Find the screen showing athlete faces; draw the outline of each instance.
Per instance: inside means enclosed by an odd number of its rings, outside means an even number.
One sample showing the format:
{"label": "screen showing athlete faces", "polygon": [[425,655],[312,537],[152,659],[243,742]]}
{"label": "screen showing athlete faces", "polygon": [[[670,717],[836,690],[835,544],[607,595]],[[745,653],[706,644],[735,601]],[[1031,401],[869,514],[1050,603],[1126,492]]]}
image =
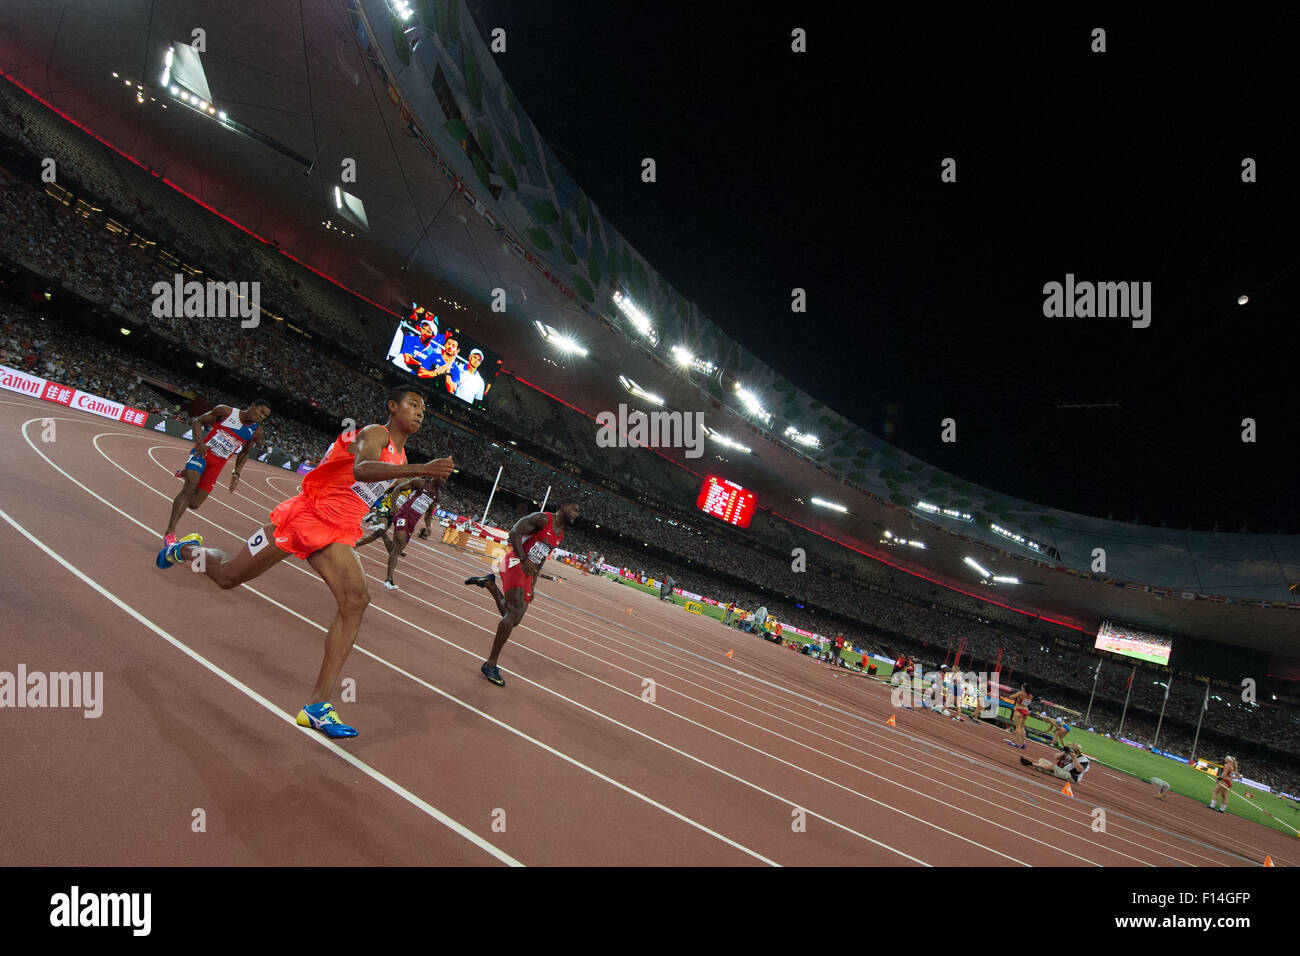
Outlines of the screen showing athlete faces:
{"label": "screen showing athlete faces", "polygon": [[755,494],[732,481],[713,475],[708,475],[702,484],[697,500],[697,507],[704,512],[730,524],[743,528],[750,525],[756,506],[757,500]]}
{"label": "screen showing athlete faces", "polygon": [[1173,640],[1125,625],[1104,621],[1099,629],[1094,648],[1152,663],[1167,665],[1171,654]]}
{"label": "screen showing athlete faces", "polygon": [[501,366],[500,356],[449,325],[444,325],[438,316],[415,304],[409,317],[400,323],[394,333],[386,357],[392,365],[417,378],[426,390],[436,392],[472,405],[481,405],[490,391]]}

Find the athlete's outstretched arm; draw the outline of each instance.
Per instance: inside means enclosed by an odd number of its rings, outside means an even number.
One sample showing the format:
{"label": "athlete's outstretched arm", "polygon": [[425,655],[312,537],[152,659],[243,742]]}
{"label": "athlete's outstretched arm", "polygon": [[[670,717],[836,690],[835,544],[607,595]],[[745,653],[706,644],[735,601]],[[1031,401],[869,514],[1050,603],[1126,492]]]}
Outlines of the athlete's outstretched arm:
{"label": "athlete's outstretched arm", "polygon": [[450,476],[454,468],[454,460],[448,457],[424,463],[400,465],[387,463],[378,460],[389,439],[388,429],[378,425],[369,425],[362,429],[348,450],[354,454],[354,476],[358,481],[371,482],[413,477],[427,477],[444,479]]}
{"label": "athlete's outstretched arm", "polygon": [[260,432],[252,436],[254,437],[244,444],[237,456],[232,468],[231,478],[229,488],[233,495],[240,477],[240,473],[243,467],[251,453],[253,446],[261,441]]}

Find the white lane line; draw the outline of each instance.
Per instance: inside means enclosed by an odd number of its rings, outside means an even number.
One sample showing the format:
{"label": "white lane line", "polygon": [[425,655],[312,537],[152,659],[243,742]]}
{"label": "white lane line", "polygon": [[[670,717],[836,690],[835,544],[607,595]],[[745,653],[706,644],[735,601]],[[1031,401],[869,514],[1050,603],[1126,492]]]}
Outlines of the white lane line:
{"label": "white lane line", "polygon": [[[659,810],[772,867],[780,864],[636,790],[590,767],[574,758],[475,708],[471,705],[391,664],[356,643],[355,649],[461,706],[590,774]],[[87,487],[43,454],[31,441],[26,432],[27,426],[36,418],[24,423],[22,429],[25,440],[48,464],[82,489],[150,534],[157,536],[149,527]],[[98,443],[101,437],[124,434],[120,432],[103,432],[93,438],[93,446],[112,465],[154,493],[165,499],[166,495],[149,485],[116,462],[101,449]],[[328,629],[244,583],[243,588],[323,632]],[[229,529],[203,515],[195,515],[229,534]],[[294,564],[288,566],[316,581],[316,575]]]}
{"label": "white lane line", "polygon": [[[798,765],[782,759],[750,745],[744,742],[720,733],[706,726],[691,720],[681,715],[675,715],[688,722],[693,723],[712,733],[714,733],[745,748],[749,749],[778,762],[783,763],[806,774],[810,775],[833,786],[869,800],[874,800],[874,799],[835,781],[824,777]],[[416,566],[422,570],[431,571],[442,570],[444,566],[449,567],[453,566],[456,562],[427,545],[422,545],[415,558],[422,559]],[[972,812],[948,803],[935,797],[916,790],[898,782],[886,777],[880,777],[882,780],[905,789],[919,794],[957,811],[961,813],[973,816],[996,827],[1019,833],[1011,829]],[[1177,862],[1188,862],[1164,852],[1157,847],[1160,845],[1168,845],[1157,837],[1153,838],[1157,846],[1152,846],[1125,839],[1117,834],[1112,834],[1116,840],[1148,852],[1153,852],[1158,855]],[[547,660],[557,664],[582,676],[585,676],[599,683],[604,684],[621,693],[628,693],[627,691],[599,680],[563,662],[549,656],[525,644],[519,643],[518,646],[535,654]],[[414,575],[409,570],[402,572],[418,581],[432,590],[439,593],[444,594],[461,603],[468,604],[478,610],[478,605],[465,599],[458,594],[453,592],[447,591],[432,584],[428,581]],[[1153,864],[1129,855],[1120,850],[1100,844],[1093,844],[1079,835],[1079,839],[1094,849],[1098,849],[1115,854],[1145,866],[1152,866]],[[775,735],[794,744],[822,755],[856,769],[863,769],[857,768],[854,765],[835,757],[792,738],[784,737],[783,735],[777,734]],[[552,614],[558,619],[562,621],[566,619],[565,610],[573,610],[564,602],[555,601],[554,607],[546,606],[546,612]],[[962,792],[967,792],[959,787],[955,788],[936,779],[914,770],[903,768],[898,768],[905,772],[949,789],[956,789]],[[1044,821],[1035,816],[1029,815],[1012,810],[1013,813],[1053,830],[1060,832],[1067,832]],[[1053,845],[1044,843],[1043,845],[1048,846],[1057,851],[1075,858],[1092,865],[1099,865],[1094,861]],[[592,658],[613,667],[617,666],[603,659],[590,654],[579,648],[573,647],[556,640],[561,646],[567,647],[575,652]],[[958,834],[951,834],[961,839],[999,855],[1006,856],[1006,854],[1002,854],[992,848],[966,838]],[[156,449],[167,446],[154,446],[149,449],[149,457],[159,468],[165,470],[165,466],[155,459],[153,453]],[[237,515],[246,516],[244,512],[241,511],[233,505],[229,504],[224,501],[218,502]],[[550,640],[555,640],[548,635],[525,625],[521,630],[528,631]],[[411,597],[415,600],[428,606],[438,608],[442,610],[439,606],[415,596],[408,591],[407,596]],[[237,493],[236,496],[242,498],[252,506],[259,507],[259,503],[255,501],[251,498],[241,493]],[[584,620],[574,620],[572,623],[576,626],[582,627],[586,630],[591,630]],[[1225,865],[1218,861],[1211,860],[1191,850],[1192,855],[1218,865]],[[727,711],[716,708],[712,708],[722,713],[727,714],[743,722],[750,723],[742,718]],[[912,817],[928,826],[943,828],[922,818]],[[1052,812],[1051,815],[1061,818],[1063,821],[1072,822],[1066,815],[1060,813]],[[366,559],[371,561],[378,565],[384,564],[375,558],[370,557],[366,554],[362,554]],[[1024,838],[1034,842],[1042,843],[1044,842],[1026,834],[1021,834]],[[775,701],[768,701],[764,700],[764,702],[784,710],[785,708]],[[898,809],[889,804],[881,804],[903,814],[911,816],[904,811]],[[465,650],[454,643],[446,641],[439,637],[438,639],[460,650]],[[438,568],[431,568],[427,567],[427,563],[430,559],[438,565]],[[975,785],[985,789],[994,790],[1001,795],[1001,792],[990,786],[986,787],[978,783]],[[572,634],[579,639],[583,639],[582,636],[577,634],[567,628],[563,628],[566,632]],[[973,797],[983,803],[992,803],[992,801],[977,796]],[[697,676],[722,684],[721,682],[702,674]],[[743,706],[748,706],[763,713],[760,709],[751,705],[745,705],[743,702],[735,701]],[[473,624],[476,628],[490,632],[491,628],[484,628],[479,625]],[[268,476],[268,480],[271,478],[287,478],[287,476],[273,475]],[[259,489],[252,489],[250,485],[250,490],[255,490],[257,494],[262,495],[267,494]],[[389,615],[404,623],[410,624],[401,618],[394,615]],[[862,753],[867,756],[874,756],[850,747],[849,749]],[[768,685],[781,690],[787,690],[779,685],[772,685]],[[377,582],[382,579],[377,576],[370,576]],[[713,706],[701,701],[696,701],[707,707]],[[746,693],[742,689],[736,688],[729,688],[737,690],[741,693]],[[864,772],[874,776],[880,776],[864,770]],[[688,699],[695,700],[687,695],[681,694]],[[761,729],[768,730],[760,725],[755,725]],[[472,652],[464,651],[469,655],[474,656]],[[388,614],[389,612],[379,609],[383,613]],[[550,692],[548,688],[542,687],[542,689]],[[583,617],[589,617],[593,615],[583,615]],[[679,666],[686,663],[687,662],[680,662]],[[945,833],[951,833],[951,831],[944,830]],[[668,648],[675,645],[667,644]],[[426,632],[436,637],[432,632]],[[1006,858],[1013,860],[1016,858],[1010,857]],[[100,449],[101,454],[107,455]],[[118,465],[116,466],[122,469],[122,466]],[[415,628],[418,630],[424,630],[421,628]],[[795,696],[803,696],[796,693]],[[769,730],[768,733],[776,733]],[[1084,820],[1084,824],[1090,821]],[[836,821],[829,821],[834,824]],[[136,481],[141,481],[137,477]],[[727,699],[725,695],[720,695]],[[722,772],[720,768],[715,768]],[[776,719],[782,719],[777,716]],[[639,732],[633,729],[633,732]],[[1016,859],[1015,862],[1021,862]],[[763,700],[760,696],[758,699]],[[861,720],[858,716],[856,719]],[[633,631],[632,633],[640,633]],[[980,766],[977,762],[976,766]],[[762,683],[769,683],[765,681]],[[536,685],[540,687],[543,685]],[[680,691],[674,691],[680,693]]]}
{"label": "white lane line", "polygon": [[327,750],[499,861],[513,867],[524,866],[521,862],[476,834],[443,812],[317,732],[297,725],[296,718],[281,710],[271,701],[198,653],[110,591],[45,544],[1,508],[0,517],[38,548],[97,593],[183,653],[272,714]]}
{"label": "white lane line", "polygon": [[[685,758],[703,766],[789,806],[803,806],[800,802],[776,794],[754,783],[671,745],[639,730],[623,723],[610,716],[577,701],[553,689],[520,674],[516,671],[508,671],[518,679],[535,687],[544,692],[557,697],[574,707],[581,709],[612,723],[621,728],[657,744]],[[853,829],[840,822],[811,810],[806,811],[812,816],[881,848],[888,850],[908,860],[924,866],[931,865],[924,861],[892,846]],[[431,637],[460,653],[478,660],[480,656],[475,652],[469,650],[378,605],[372,604],[371,610],[385,615],[405,626]],[[112,459],[97,443],[100,436],[96,436],[95,447],[106,460],[133,479],[160,496],[165,497],[163,493],[154,489],[141,479],[131,473],[122,465]],[[292,609],[287,607],[270,597],[246,584],[242,586],[280,608],[319,629],[326,630],[322,626],[311,621]],[[684,817],[682,819],[720,839],[731,844],[756,857],[770,863],[767,859],[696,822]],[[406,673],[390,663],[358,645],[355,645],[356,649],[402,674]],[[496,719],[477,710],[440,690],[436,691],[487,719],[497,723]],[[976,845],[1007,859],[1025,865],[1020,861],[987,847],[977,844]],[[547,746],[504,724],[502,726],[543,747]],[[229,510],[242,517],[249,517],[242,512],[223,501],[218,501]],[[229,532],[226,528],[204,515],[196,515],[216,527]],[[315,576],[295,565],[290,565],[296,570],[307,575],[315,580]],[[487,633],[493,633],[490,629],[474,623],[472,626]],[[629,792],[647,801],[651,799],[629,788]],[[911,818],[929,826],[944,829],[933,824],[915,817]],[[600,773],[579,763],[577,765],[592,773]],[[912,815],[896,808],[890,807],[900,814],[911,817]],[[152,458],[152,447],[149,456],[161,469],[166,467]],[[556,751],[556,755],[568,760],[574,759]],[[379,576],[367,575],[376,582],[383,580]],[[676,816],[677,812],[665,807],[659,807]],[[431,607],[438,607],[429,602],[414,598]],[[964,840],[960,835],[944,830],[944,832]],[[378,564],[377,560],[366,555],[366,559]],[[617,786],[625,786],[614,781],[610,781]]]}
{"label": "white lane line", "polygon": [[[873,773],[802,742],[796,739],[787,737],[761,725],[755,724],[727,711],[692,697],[666,685],[660,685],[666,689],[670,689],[688,699],[747,724],[749,724],[776,736],[783,740],[863,772],[906,790],[918,794],[964,814],[973,816],[980,820],[993,826],[1019,834],[1032,842],[1036,842],[1082,861],[1091,865],[1101,865],[1091,859],[1083,857],[1064,849],[1053,845],[990,820],[976,813],[948,803],[932,795],[916,790],[890,778]],[[833,786],[869,800],[875,800],[836,781],[824,777],[796,764],[790,762],[713,729],[683,716],[674,714],[678,717],[717,735],[778,762],[782,763],[825,782]],[[1120,850],[1087,840],[1082,833],[1074,833],[1053,825],[1043,820],[1036,814],[1027,814],[1012,810],[1013,814],[1057,832],[1073,836],[1080,840],[1093,849],[1099,849],[1103,851],[1112,853],[1141,865],[1150,866],[1154,864],[1130,855]],[[426,545],[414,556],[416,562],[415,566],[424,571],[433,572],[453,568],[456,562]],[[565,602],[553,601],[554,607],[547,605],[535,610],[548,614],[553,615],[556,620],[563,623],[571,623],[586,630],[592,630],[582,618],[570,620],[564,611],[572,610]],[[572,666],[549,656],[523,643],[516,642],[516,645],[560,666],[593,680],[618,692],[636,696],[623,689],[599,680]],[[581,649],[557,640],[549,635],[525,624],[520,630],[527,631],[549,640],[582,655],[598,661],[616,669],[625,670],[613,663]],[[403,573],[416,580],[433,591],[445,595],[461,603],[469,605],[479,611],[479,605],[466,599],[454,592],[448,591],[412,573],[410,569],[412,565],[408,563],[407,568]],[[947,789],[954,790],[970,795],[980,802],[991,805],[999,805],[990,800],[969,793],[965,789],[948,784],[918,771],[907,768],[899,767],[902,772],[907,773]],[[1176,862],[1185,863],[1189,862],[1162,851],[1157,847],[1127,839],[1117,834],[1111,834],[1114,839],[1144,851],[1151,852]],[[724,694],[701,687],[700,689],[710,693],[714,693],[726,700],[731,700],[740,705],[795,726],[800,726],[775,715],[768,714],[759,708],[731,698]],[[981,789],[986,789],[996,793],[1000,796],[1008,795],[992,786],[975,782],[975,785]],[[1055,811],[1047,811],[1051,815],[1069,823],[1078,823],[1066,815]],[[962,839],[995,853],[1000,853],[989,847],[956,834],[952,834]],[[408,596],[428,606],[443,609],[406,591]],[[1193,851],[1192,855],[1217,865],[1226,865],[1219,861],[1212,860]],[[561,625],[561,629],[579,639],[584,640],[583,636]],[[699,674],[700,677],[723,686],[729,686],[707,675]],[[775,701],[769,701],[759,697],[755,698],[784,710],[788,710]],[[149,449],[151,459],[161,468],[163,467],[152,455],[153,450],[159,446],[155,446]],[[258,506],[257,502],[245,495],[240,495],[251,505]],[[232,505],[221,503],[237,514],[244,514]],[[868,756],[877,756],[851,747],[847,748],[853,751]],[[377,564],[383,564],[376,559],[363,554],[363,556]],[[693,686],[701,686],[683,678],[678,678]],[[1158,839],[1154,838],[1156,845],[1169,845]],[[1021,803],[1027,803],[1024,799],[1017,796],[1012,797]],[[930,826],[938,825],[913,817]],[[678,666],[682,666],[687,662],[673,662]],[[483,628],[478,625],[472,625],[490,632],[490,628]],[[428,563],[436,563],[437,567],[429,567]],[[897,809],[888,804],[881,804],[892,809]],[[661,660],[670,660],[667,658],[658,658],[657,655],[652,655]],[[380,581],[379,577],[373,577],[374,581]],[[268,479],[278,477],[284,477],[272,475]],[[259,490],[258,494],[266,495]],[[834,739],[827,736],[828,741]],[[944,833],[952,833],[945,829]],[[746,692],[738,689],[741,694]],[[1083,823],[1091,822],[1084,819]],[[651,652],[654,648],[647,648]],[[625,644],[630,647],[635,645]],[[581,615],[585,617],[591,615]],[[969,783],[973,781],[965,781]]]}

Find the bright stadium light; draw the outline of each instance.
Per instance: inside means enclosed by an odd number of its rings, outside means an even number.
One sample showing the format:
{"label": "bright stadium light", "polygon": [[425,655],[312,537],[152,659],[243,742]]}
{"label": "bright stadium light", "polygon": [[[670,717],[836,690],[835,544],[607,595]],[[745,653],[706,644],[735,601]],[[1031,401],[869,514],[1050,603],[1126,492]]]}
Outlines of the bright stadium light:
{"label": "bright stadium light", "polygon": [[707,426],[703,426],[706,435],[719,444],[742,452],[746,454],[752,454],[752,449],[735,440],[712,429]]}
{"label": "bright stadium light", "polygon": [[560,332],[552,326],[534,319],[534,325],[541,337],[563,352],[584,356],[588,355],[588,350],[570,336]]}
{"label": "bright stadium light", "polygon": [[1012,584],[1019,584],[1020,582],[1018,578],[1013,576],[1006,576],[994,575],[992,579],[995,583]]}
{"label": "bright stadium light", "polygon": [[803,433],[793,426],[789,426],[785,432],[785,436],[789,438],[796,443],[807,447],[820,448],[821,444],[819,439],[816,435],[809,433]]}
{"label": "bright stadium light", "polygon": [[810,498],[811,504],[830,509],[842,513],[848,513],[848,509],[842,505],[815,497]]}
{"label": "bright stadium light", "polygon": [[749,413],[769,426],[773,416],[764,407],[756,395],[745,388],[737,382],[734,387],[738,397]]}
{"label": "bright stadium light", "polygon": [[967,522],[973,521],[973,515],[955,509],[945,508],[923,501],[918,501],[914,506],[917,510],[925,512],[929,514],[939,515]]}
{"label": "bright stadium light", "polygon": [[619,381],[628,392],[634,396],[660,406],[664,405],[664,399],[657,395],[648,392],[643,389],[633,380],[625,376],[620,374]]}
{"label": "bright stadium light", "polygon": [[987,578],[991,577],[991,573],[980,565],[971,557],[967,556],[964,560],[964,562],[976,570],[982,577]]}
{"label": "bright stadium light", "polygon": [[694,360],[692,354],[685,347],[678,345],[674,345],[671,349],[674,359],[679,365],[686,366],[690,366]]}
{"label": "bright stadium light", "polygon": [[652,346],[657,345],[659,340],[650,316],[638,307],[630,298],[616,289],[611,297],[619,309],[642,336],[649,340]]}
{"label": "bright stadium light", "polygon": [[991,523],[990,528],[993,532],[1011,540],[1024,547],[1037,553],[1045,553],[1045,547],[1037,542],[1018,534],[995,523]]}

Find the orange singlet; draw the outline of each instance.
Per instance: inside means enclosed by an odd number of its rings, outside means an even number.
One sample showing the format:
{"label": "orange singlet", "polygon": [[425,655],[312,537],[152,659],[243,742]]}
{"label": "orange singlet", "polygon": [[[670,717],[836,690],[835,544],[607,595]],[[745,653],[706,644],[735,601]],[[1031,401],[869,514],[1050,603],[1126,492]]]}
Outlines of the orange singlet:
{"label": "orange singlet", "polygon": [[[347,431],[336,440],[318,466],[303,477],[301,494],[282,503],[269,514],[275,528],[276,546],[303,559],[333,543],[340,542],[352,546],[363,536],[361,521],[371,506],[383,496],[393,479],[361,483],[354,478],[355,455],[347,451],[348,444],[357,440],[357,433]],[[390,440],[380,454],[379,462],[404,466],[407,462],[405,451],[398,451]]]}

